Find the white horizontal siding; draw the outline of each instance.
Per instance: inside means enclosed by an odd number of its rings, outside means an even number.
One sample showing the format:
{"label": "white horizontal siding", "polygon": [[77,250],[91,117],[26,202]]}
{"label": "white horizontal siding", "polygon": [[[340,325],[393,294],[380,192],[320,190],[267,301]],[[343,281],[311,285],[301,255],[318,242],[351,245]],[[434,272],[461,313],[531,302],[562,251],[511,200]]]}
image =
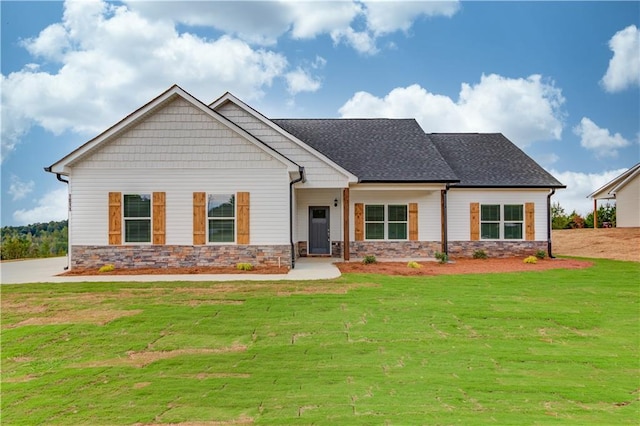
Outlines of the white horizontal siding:
{"label": "white horizontal siding", "polygon": [[[296,215],[294,241],[308,241],[309,215],[309,207],[321,207],[326,206],[330,208],[330,216],[329,220],[330,232],[330,239],[333,241],[340,241],[343,239],[342,230],[342,189],[300,189],[295,191],[296,197]],[[338,198],[338,206],[334,207],[334,200]]]}
{"label": "white horizontal siding", "polygon": [[108,192],[113,191],[127,193],[141,193],[166,192],[166,244],[189,245],[193,244],[193,192],[224,193],[235,193],[241,191],[250,192],[250,240],[252,245],[285,244],[289,243],[288,188],[288,174],[284,166],[275,169],[233,170],[218,168],[213,163],[209,169],[170,169],[166,170],[137,168],[125,169],[76,169],[72,171],[71,179],[72,185],[71,225],[72,245],[106,245],[108,241]]}
{"label": "white horizontal siding", "polygon": [[[417,190],[407,191],[397,190],[389,191],[367,190],[352,190],[350,193],[350,218],[351,224],[355,224],[354,215],[354,203],[375,204],[401,204],[418,203],[418,240],[423,241],[440,241],[441,237],[440,191],[433,191]],[[352,242],[355,238],[355,225],[350,225],[350,239]]]}
{"label": "white horizontal siding", "polygon": [[616,192],[616,218],[618,227],[640,227],[640,176],[636,176],[633,180]]}
{"label": "white horizontal siding", "polygon": [[347,177],[333,168],[281,134],[265,124],[236,105],[229,102],[215,110],[250,133],[280,153],[301,166],[305,167],[306,182],[300,186],[311,188],[325,188],[330,187],[335,188],[346,187],[348,183]]}
{"label": "white horizontal siding", "polygon": [[448,241],[470,241],[470,204],[476,202],[483,204],[522,204],[533,201],[535,212],[535,241],[543,241],[547,240],[547,197],[549,190],[531,190],[527,189],[511,190],[467,189],[451,189],[448,193],[447,209],[448,213]]}
{"label": "white horizontal siding", "polygon": [[253,143],[248,141],[224,125],[195,107],[183,99],[177,99],[169,104],[134,127],[124,132],[115,139],[101,145],[98,150],[81,159],[71,166],[75,168],[123,168],[162,169],[173,168],[177,169],[208,168],[213,167],[229,169],[244,169],[274,167],[279,167],[282,163]]}

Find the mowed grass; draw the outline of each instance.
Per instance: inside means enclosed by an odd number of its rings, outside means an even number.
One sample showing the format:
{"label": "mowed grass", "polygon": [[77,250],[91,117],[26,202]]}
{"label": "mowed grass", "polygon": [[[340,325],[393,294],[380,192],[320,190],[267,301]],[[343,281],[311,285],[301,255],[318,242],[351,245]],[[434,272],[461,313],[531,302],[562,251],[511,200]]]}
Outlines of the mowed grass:
{"label": "mowed grass", "polygon": [[2,286],[2,425],[35,424],[101,425],[183,423],[188,424],[463,424],[637,424],[640,417],[639,332],[639,263],[597,260],[592,268],[581,270],[407,278],[372,275],[348,275],[334,281],[301,283],[108,283]]}

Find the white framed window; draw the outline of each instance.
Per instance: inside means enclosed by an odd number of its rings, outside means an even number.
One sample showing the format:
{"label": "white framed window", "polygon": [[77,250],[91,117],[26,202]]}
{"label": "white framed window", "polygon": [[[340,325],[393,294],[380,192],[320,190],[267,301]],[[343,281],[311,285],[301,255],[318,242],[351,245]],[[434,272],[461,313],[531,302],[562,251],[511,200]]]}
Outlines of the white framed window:
{"label": "white framed window", "polygon": [[365,240],[407,240],[408,230],[408,208],[407,204],[399,205],[370,204],[372,205],[365,205]]}
{"label": "white framed window", "polygon": [[123,194],[124,208],[123,207],[124,237],[124,243],[151,243],[151,221],[152,215],[151,194]]}
{"label": "white framed window", "polygon": [[480,207],[480,235],[481,239],[523,239],[524,215],[524,209],[522,204],[507,204],[503,205],[497,204],[482,204]]}
{"label": "white framed window", "polygon": [[235,243],[236,220],[235,207],[235,194],[207,194],[207,234],[209,243]]}

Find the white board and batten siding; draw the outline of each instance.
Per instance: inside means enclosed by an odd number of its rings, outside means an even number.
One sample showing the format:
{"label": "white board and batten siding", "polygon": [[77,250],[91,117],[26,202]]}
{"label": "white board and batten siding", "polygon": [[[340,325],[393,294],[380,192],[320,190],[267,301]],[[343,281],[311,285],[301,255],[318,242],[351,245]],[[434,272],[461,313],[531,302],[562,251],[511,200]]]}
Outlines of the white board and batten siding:
{"label": "white board and batten siding", "polygon": [[108,192],[135,193],[166,192],[166,245],[193,245],[193,192],[223,194],[250,192],[251,245],[287,244],[289,224],[287,211],[288,205],[289,174],[286,165],[182,99],[178,99],[100,148],[72,166],[70,176],[71,207],[70,216],[74,245],[108,245]]}
{"label": "white board and batten siding", "polygon": [[344,188],[348,186],[348,177],[341,173],[316,156],[289,139],[240,107],[230,102],[228,102],[216,109],[217,112],[244,129],[292,161],[305,167],[306,183],[298,185],[307,188]]}
{"label": "white board and batten siding", "polygon": [[447,199],[448,225],[448,241],[470,241],[470,203],[491,204],[523,204],[533,201],[535,212],[535,241],[547,241],[547,200],[548,190],[537,190],[519,189],[515,190],[491,189],[449,189]]}

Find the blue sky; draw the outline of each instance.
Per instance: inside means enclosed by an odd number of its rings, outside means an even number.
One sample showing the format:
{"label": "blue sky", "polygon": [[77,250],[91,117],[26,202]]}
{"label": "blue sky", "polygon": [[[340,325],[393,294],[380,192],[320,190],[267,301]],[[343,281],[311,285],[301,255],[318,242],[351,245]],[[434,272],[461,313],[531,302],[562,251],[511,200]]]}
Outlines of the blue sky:
{"label": "blue sky", "polygon": [[3,226],[66,219],[66,186],[42,170],[176,83],[206,103],[229,91],[269,117],[415,117],[426,132],[502,132],[568,187],[554,197],[567,211],[589,212],[588,194],[640,160],[640,2],[392,2],[347,0],[336,2],[99,2],[1,2],[2,142],[1,222]]}

